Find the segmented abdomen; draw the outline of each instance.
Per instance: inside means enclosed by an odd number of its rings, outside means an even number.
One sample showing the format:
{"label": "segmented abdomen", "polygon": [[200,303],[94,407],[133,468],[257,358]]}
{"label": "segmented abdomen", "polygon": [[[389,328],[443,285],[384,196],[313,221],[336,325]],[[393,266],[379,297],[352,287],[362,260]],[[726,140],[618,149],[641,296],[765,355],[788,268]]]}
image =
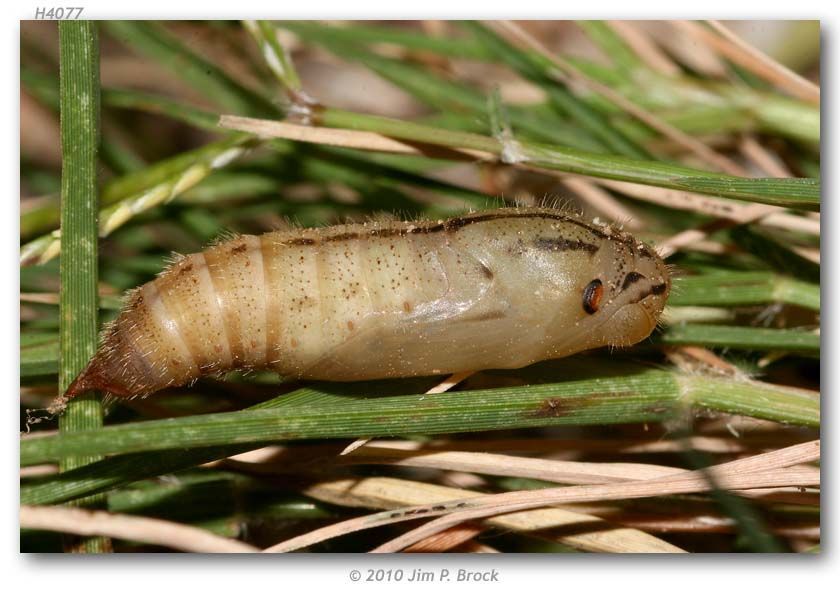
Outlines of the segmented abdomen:
{"label": "segmented abdomen", "polygon": [[441,247],[432,236],[360,235],[350,230],[324,239],[316,234],[292,239],[285,233],[244,236],[182,259],[164,274],[140,288],[119,326],[148,365],[148,374],[158,380],[154,387],[183,384],[207,373],[238,368],[269,368],[293,375],[305,375],[309,365],[353,335],[369,318],[397,313],[410,314],[419,304],[442,295],[446,282],[446,258],[439,255]]}
{"label": "segmented abdomen", "polygon": [[551,208],[492,210],[442,221],[394,222],[329,227],[240,237],[180,260],[159,277],[131,293],[125,309],[107,331],[102,347],[66,392],[69,397],[94,388],[123,396],[140,395],[189,382],[207,373],[268,368],[293,377],[329,380],[356,380],[438,374],[465,370],[517,367],[603,345],[634,343],[650,334],[669,292],[668,272],[655,252],[626,234],[580,221]]}

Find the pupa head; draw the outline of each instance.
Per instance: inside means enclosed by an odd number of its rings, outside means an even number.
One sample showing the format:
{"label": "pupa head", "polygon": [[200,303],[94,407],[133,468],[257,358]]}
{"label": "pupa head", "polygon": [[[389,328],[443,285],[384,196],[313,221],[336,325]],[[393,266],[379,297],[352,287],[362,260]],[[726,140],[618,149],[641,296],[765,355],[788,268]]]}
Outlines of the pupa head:
{"label": "pupa head", "polygon": [[603,260],[602,269],[582,288],[580,301],[583,313],[582,326],[597,326],[598,344],[614,347],[632,345],[648,337],[654,330],[667,301],[671,287],[671,280],[667,266],[655,250],[629,236],[621,235],[613,239]]}

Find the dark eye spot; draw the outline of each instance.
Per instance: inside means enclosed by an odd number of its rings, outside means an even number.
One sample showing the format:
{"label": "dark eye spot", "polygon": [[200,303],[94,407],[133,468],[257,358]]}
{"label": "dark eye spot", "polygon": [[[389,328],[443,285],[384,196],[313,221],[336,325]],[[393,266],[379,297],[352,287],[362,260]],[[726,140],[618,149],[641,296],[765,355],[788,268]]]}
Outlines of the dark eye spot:
{"label": "dark eye spot", "polygon": [[594,314],[599,308],[603,295],[603,285],[600,279],[595,279],[588,284],[584,290],[583,295],[583,309],[589,314]]}
{"label": "dark eye spot", "polygon": [[623,291],[631,285],[636,282],[640,280],[645,279],[645,276],[637,272],[634,271],[627,274],[622,284],[621,289]]}

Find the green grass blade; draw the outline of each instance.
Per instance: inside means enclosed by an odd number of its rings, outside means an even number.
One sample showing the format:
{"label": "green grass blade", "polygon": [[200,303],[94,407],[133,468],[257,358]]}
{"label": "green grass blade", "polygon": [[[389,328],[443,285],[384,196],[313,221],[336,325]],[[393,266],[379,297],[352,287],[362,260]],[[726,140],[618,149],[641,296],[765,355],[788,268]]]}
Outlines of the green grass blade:
{"label": "green grass blade", "polygon": [[107,21],[105,25],[109,33],[115,38],[125,43],[140,53],[167,67],[205,96],[209,100],[228,110],[263,117],[277,116],[280,111],[273,103],[259,93],[247,88],[233,79],[213,63],[202,58],[190,50],[159,24],[146,21]]}
{"label": "green grass blade", "polygon": [[338,41],[347,44],[392,44],[409,50],[429,52],[453,58],[461,58],[490,61],[494,58],[481,43],[474,39],[466,37],[438,37],[425,35],[395,27],[386,27],[362,25],[354,21],[352,25],[339,27],[324,25],[314,21],[283,21],[281,27],[297,34],[309,40],[325,43]]}
{"label": "green grass blade", "polygon": [[300,79],[286,50],[279,42],[275,26],[268,21],[262,20],[244,20],[243,25],[253,38],[259,48],[267,66],[293,102],[301,97],[302,89]]}
{"label": "green grass blade", "polygon": [[535,143],[522,146],[527,162],[546,168],[658,186],[662,187],[780,206],[789,206],[804,209],[819,208],[820,180],[799,178],[773,179],[753,179],[707,173],[703,174],[694,169],[658,162],[637,160],[621,157],[605,156]]}
{"label": "green grass blade", "polygon": [[[102,88],[101,92],[101,102],[103,107],[120,108],[145,111],[166,116],[202,129],[217,131],[217,114],[159,95],[130,89]],[[47,106],[57,111],[59,99],[57,79],[47,75],[36,72],[21,65],[21,82],[26,90]]]}
{"label": "green grass blade", "polygon": [[[318,39],[329,50],[341,58],[357,60],[385,79],[400,87],[422,102],[441,111],[464,115],[481,122],[485,132],[489,131],[489,124],[486,115],[486,94],[470,86],[445,79],[430,72],[402,61],[386,58],[358,48],[338,43],[334,40]],[[595,151],[604,151],[604,146],[581,128],[557,118],[551,111],[537,111],[531,107],[514,107],[508,109],[512,126],[517,130],[517,134],[548,142],[559,143]]]}
{"label": "green grass blade", "polygon": [[[788,202],[801,206],[819,206],[820,180],[796,178],[776,179],[751,179],[717,174],[667,163],[592,153],[568,147],[556,146],[518,139],[523,163],[547,169],[701,193],[713,193],[720,196],[776,205]],[[319,123],[329,127],[346,128],[372,131],[397,138],[433,144],[447,147],[480,150],[501,156],[501,144],[492,138],[476,134],[452,131],[400,120],[333,109],[326,109],[320,113]]]}
{"label": "green grass blade", "polygon": [[[178,474],[177,481],[162,483],[155,481],[138,483],[127,488],[108,494],[108,511],[134,514],[187,522],[196,526],[217,524],[226,519],[234,525],[241,521],[272,519],[323,519],[332,516],[331,512],[300,495],[290,493],[279,485],[265,482],[255,478],[228,472],[215,472],[204,470],[191,470]],[[234,526],[228,535],[242,534],[241,528]]]}
{"label": "green grass blade", "polygon": [[727,96],[733,99],[733,104],[746,107],[751,111],[763,131],[788,137],[802,142],[811,147],[819,147],[821,135],[821,116],[820,107],[774,94],[744,90],[742,85],[729,90]]}
{"label": "green grass blade", "polygon": [[[22,87],[48,108],[58,113],[60,101],[59,96],[59,83],[57,78],[36,71],[21,64],[20,77]],[[144,163],[138,155],[119,138],[111,139],[104,137],[100,139],[100,160],[116,174],[122,174],[142,167]],[[101,90],[101,103],[106,105],[105,93]]]}
{"label": "green grass blade", "polygon": [[59,359],[60,351],[58,338],[51,332],[44,332],[35,334],[21,334],[20,347],[20,375],[21,379],[38,377],[50,375],[56,375],[59,371]]}
{"label": "green grass blade", "polygon": [[820,407],[819,396],[814,393],[756,382],[734,381],[726,378],[700,377],[690,376],[681,379],[685,403],[696,408],[738,414],[795,425],[820,427]]}
{"label": "green grass blade", "polygon": [[532,53],[525,52],[514,47],[491,30],[478,23],[466,21],[462,24],[487,46],[490,51],[498,58],[509,65],[521,75],[538,85],[547,93],[550,103],[556,110],[574,123],[578,123],[603,143],[608,152],[636,158],[650,158],[650,154],[625,136],[587,103],[574,96],[565,86],[549,75],[555,70],[551,64]]}
{"label": "green grass blade", "polygon": [[820,180],[811,178],[731,178],[700,176],[677,177],[672,183],[675,188],[699,193],[760,202],[767,204],[802,210],[820,210]]}
{"label": "green grass blade", "polygon": [[819,283],[821,275],[820,265],[798,254],[782,242],[783,238],[777,234],[765,231],[761,228],[747,225],[734,228],[729,232],[731,239],[742,248],[755,256],[770,267],[781,272],[814,282]]}
{"label": "green grass blade", "polygon": [[131,482],[175,472],[194,466],[257,448],[265,444],[252,444],[235,446],[220,446],[182,451],[143,452],[106,458],[96,462],[56,476],[46,477],[34,482],[21,484],[20,503],[25,504],[52,504],[89,496],[113,489]]}
{"label": "green grass blade", "polygon": [[142,111],[167,117],[203,130],[218,131],[216,114],[196,107],[155,94],[141,92],[136,90],[118,89],[113,88],[102,90],[102,104],[108,107],[128,109]]}
{"label": "green grass blade", "polygon": [[[143,171],[121,178],[103,190],[103,206],[99,218],[101,236],[106,236],[135,216],[153,207],[170,201],[197,184],[215,170],[223,167],[241,156],[258,142],[249,135],[233,135],[223,140],[159,163]],[[61,232],[55,231],[35,239],[21,247],[20,260],[22,264],[43,263],[55,258],[61,251]]]}
{"label": "green grass blade", "polygon": [[[454,392],[429,397],[416,394],[379,398],[328,395],[320,400],[282,409],[237,412],[166,419],[149,422],[112,426],[88,435],[71,434],[23,440],[21,444],[21,463],[25,465],[42,463],[85,452],[116,454],[146,451],[285,440],[343,438],[449,433],[557,425],[584,425],[660,421],[668,418],[682,397],[681,377],[668,371],[625,365],[621,368],[604,366],[600,374],[575,380],[516,387]],[[779,405],[768,406],[768,416],[786,412],[785,420],[813,424],[811,413],[799,414],[799,406],[784,408],[785,390],[778,393]],[[736,383],[721,379],[717,384],[721,389]],[[579,361],[567,361],[564,366],[580,365]]]}
{"label": "green grass blade", "polygon": [[[66,251],[60,263],[60,326],[59,389],[64,391],[96,352],[98,340],[98,316],[97,219],[98,197],[97,178],[100,119],[99,76],[99,47],[96,21],[60,21],[59,26],[60,66],[60,123],[62,158],[62,194],[61,209],[62,243]],[[101,404],[95,393],[87,393],[70,401],[59,418],[59,430],[63,433],[79,433],[83,435],[103,427],[103,413]],[[103,538],[92,538],[70,543],[73,550],[94,553],[110,551],[110,542]],[[67,471],[97,460],[94,452],[64,457],[60,462],[61,471]]]}
{"label": "green grass blade", "polygon": [[820,311],[820,286],[770,272],[757,272],[741,273],[727,273],[684,277],[675,280],[673,293],[669,299],[669,306],[741,306],[767,304],[780,302],[816,311]]}
{"label": "green grass blade", "polygon": [[[20,492],[21,504],[39,504],[63,502],[116,488],[129,483],[174,472],[260,447],[265,443],[242,445],[223,445],[206,448],[181,449],[155,452],[145,452],[108,457],[70,472],[42,478],[35,482],[24,484]],[[340,401],[342,397],[332,393],[309,388],[302,388],[245,409],[241,412],[264,410],[289,409],[323,401]],[[370,395],[394,393],[396,386],[404,392],[426,390],[433,384],[425,380],[402,380],[368,384]]]}
{"label": "green grass blade", "polygon": [[671,327],[662,334],[661,339],[665,344],[680,345],[695,345],[724,348],[760,351],[784,351],[808,355],[819,356],[820,348],[820,335],[811,332],[792,330],[705,324],[684,324]]}
{"label": "green grass blade", "polygon": [[603,21],[597,20],[582,20],[576,22],[586,33],[589,38],[608,56],[611,62],[622,72],[631,76],[634,71],[646,68],[641,60],[636,54],[613,30],[610,26]]}

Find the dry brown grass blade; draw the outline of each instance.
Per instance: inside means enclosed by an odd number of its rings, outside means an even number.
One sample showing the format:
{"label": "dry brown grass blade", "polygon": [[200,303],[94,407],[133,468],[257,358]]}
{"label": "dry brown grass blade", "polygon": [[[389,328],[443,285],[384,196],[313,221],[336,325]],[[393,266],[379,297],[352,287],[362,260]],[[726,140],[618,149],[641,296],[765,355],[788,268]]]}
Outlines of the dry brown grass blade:
{"label": "dry brown grass blade", "polygon": [[[745,224],[760,221],[766,217],[778,215],[788,217],[787,222],[790,226],[790,218],[794,215],[783,215],[774,207],[756,204],[746,205],[741,209],[734,211],[731,216],[707,223],[698,228],[684,230],[663,241],[658,243],[656,249],[662,258],[667,258],[679,250],[688,247],[695,247],[706,239],[706,237],[720,230],[729,228],[735,224]],[[809,229],[819,228],[819,223],[808,219],[800,219],[796,225]],[[800,253],[803,257],[811,259],[812,255],[808,253]],[[818,255],[815,262],[819,263]]]}
{"label": "dry brown grass blade", "polygon": [[817,264],[820,264],[821,260],[821,254],[819,249],[798,246],[794,246],[790,249],[800,256]]}
{"label": "dry brown grass blade", "polygon": [[26,467],[21,467],[19,470],[19,475],[21,479],[33,477],[41,477],[58,473],[58,465],[48,464],[43,465],[38,465]]}
{"label": "dry brown grass blade", "polygon": [[682,70],[674,61],[653,42],[648,34],[631,21],[611,20],[606,22],[651,69],[668,77],[675,77],[681,74]]}
{"label": "dry brown grass blade", "polygon": [[[491,518],[482,523],[482,527],[492,527],[535,536],[590,552],[648,553],[653,552],[666,553],[683,552],[680,548],[637,530],[616,526],[596,517],[561,508],[545,508]],[[395,510],[421,504],[450,503],[466,498],[487,498],[491,496],[479,492],[414,481],[383,477],[371,477],[324,482],[311,486],[303,492],[321,501],[347,506]],[[310,544],[292,545],[293,539],[266,550],[273,552],[288,551],[303,547]]]}
{"label": "dry brown grass blade", "polygon": [[738,147],[741,153],[768,176],[782,178],[792,177],[792,173],[787,169],[780,159],[759,143],[753,135],[744,135],[741,140]]}
{"label": "dry brown grass blade", "polygon": [[567,484],[595,484],[648,479],[685,472],[681,468],[639,463],[592,463],[519,457],[497,454],[469,452],[431,452],[426,450],[412,451],[367,447],[350,457],[346,462],[358,464],[387,464],[399,466],[433,468],[500,476],[523,477]]}
{"label": "dry brown grass blade", "polygon": [[667,50],[669,54],[691,70],[710,79],[725,79],[727,75],[727,65],[718,54],[705,44],[700,43],[681,25],[685,21],[663,21],[659,23],[662,29],[660,41]]}
{"label": "dry brown grass blade", "polygon": [[59,296],[57,293],[25,293],[21,292],[19,296],[21,302],[28,302],[42,304],[57,305]]}
{"label": "dry brown grass blade", "polygon": [[[337,459],[327,450],[321,457],[321,464],[327,463],[330,467],[357,464],[374,464],[437,469],[497,476],[524,477],[565,484],[596,484],[649,479],[688,472],[681,468],[641,463],[619,462],[614,463],[571,461],[511,456],[503,454],[478,452],[438,451],[427,449],[411,450],[405,449],[368,446],[358,449],[352,454]],[[227,467],[239,470],[268,474],[312,467],[318,459],[303,459],[299,453],[266,453],[259,450],[251,458],[253,462],[231,459],[224,461]]]}
{"label": "dry brown grass blade", "polygon": [[218,123],[221,128],[250,133],[263,138],[276,138],[341,147],[399,154],[459,157],[463,160],[470,161],[475,159],[496,161],[496,157],[492,154],[476,150],[466,149],[451,150],[441,147],[430,147],[415,145],[376,133],[356,130],[331,128],[308,125],[301,125],[287,122],[252,118],[235,115],[221,115]]}
{"label": "dry brown grass blade", "polygon": [[[348,459],[335,460],[332,447],[321,450],[319,458],[313,458],[312,447],[306,456],[299,453],[285,453],[281,450],[265,448],[223,461],[226,468],[253,474],[270,475],[313,469],[319,465],[338,466],[353,464],[376,464],[406,467],[443,469],[454,475],[466,476],[478,473],[485,475],[521,477],[574,485],[609,483],[644,480],[688,471],[674,467],[634,463],[589,463],[577,461],[552,460],[473,452],[418,450],[369,446]],[[774,490],[784,494],[788,503],[811,504],[812,500],[806,498],[795,489]],[[741,495],[762,499],[769,496],[771,490],[737,492]],[[693,442],[708,449],[708,444],[700,437]],[[668,450],[664,445],[657,449]],[[684,452],[686,445],[680,447]]]}
{"label": "dry brown grass blade", "polygon": [[611,88],[589,77],[570,63],[555,55],[542,44],[512,21],[486,21],[489,27],[519,47],[523,47],[538,53],[553,63],[558,69],[557,78],[565,83],[577,83],[605,97],[628,113],[692,153],[709,165],[713,166],[730,175],[747,176],[746,171],[739,165],[702,142],[667,123],[623,96]]}
{"label": "dry brown grass blade", "polygon": [[809,506],[820,506],[821,494],[815,490],[810,490],[803,493],[802,488],[790,487],[785,488],[767,488],[762,490],[742,491],[740,495],[759,501],[767,503],[779,503]]}
{"label": "dry brown grass blade", "polygon": [[[697,243],[705,239],[709,232],[701,229],[691,229],[682,231],[663,241],[658,243],[655,248],[660,257],[664,259],[669,257],[682,249],[692,246],[696,246]],[[718,223],[713,224],[717,226]],[[717,230],[717,227],[713,229]]]}
{"label": "dry brown grass blade", "polygon": [[[630,527],[659,534],[670,533],[691,533],[695,534],[718,533],[737,533],[737,526],[735,521],[731,518],[712,511],[696,512],[682,515],[654,515],[650,513],[635,513],[630,511],[622,513],[602,515],[614,522],[618,522]],[[817,538],[819,534],[819,526],[810,523],[783,525],[768,525],[767,530],[775,535],[785,537],[802,537]],[[596,511],[592,514],[601,514]]]}
{"label": "dry brown grass blade", "polygon": [[819,484],[819,473],[786,472],[784,468],[819,459],[819,441],[815,440],[757,456],[737,460],[702,471],[681,473],[643,481],[596,485],[586,485],[529,491],[510,492],[477,498],[435,504],[431,503],[400,511],[369,515],[334,524],[273,546],[270,551],[288,551],[304,547],[339,535],[401,521],[439,515],[446,515],[403,536],[383,547],[382,551],[397,551],[430,535],[464,521],[523,510],[541,508],[559,503],[590,502],[708,491],[710,487],[709,477],[713,477],[718,487],[731,490],[743,490],[785,486],[811,486]]}
{"label": "dry brown grass blade", "polygon": [[490,554],[498,554],[500,552],[491,546],[472,540],[470,540],[459,546],[453,550],[454,552],[465,553]]}
{"label": "dry brown grass blade", "polygon": [[557,502],[589,502],[602,500],[636,498],[679,493],[691,493],[713,489],[709,477],[714,479],[716,488],[731,490],[784,485],[819,485],[819,473],[789,471],[785,468],[798,463],[790,461],[808,462],[819,459],[819,442],[811,442],[790,448],[740,460],[711,468],[705,472],[694,472],[641,482],[611,484],[600,486],[579,486],[575,487],[500,494],[459,507],[453,511],[380,546],[374,552],[396,552],[421,539],[462,522],[526,509],[542,507]]}
{"label": "dry brown grass blade", "polygon": [[581,197],[591,207],[612,221],[634,230],[643,230],[647,224],[643,221],[623,204],[606,191],[586,178],[580,177],[565,177],[562,181],[567,188]]}
{"label": "dry brown grass blade", "polygon": [[682,372],[696,372],[704,370],[729,377],[745,377],[742,371],[707,348],[696,346],[669,347],[663,350],[666,358],[676,365]]}
{"label": "dry brown grass blade", "polygon": [[20,528],[47,530],[86,536],[104,536],[166,547],[189,552],[214,553],[240,553],[259,552],[258,548],[242,542],[225,538],[194,527],[152,518],[114,514],[103,511],[94,511],[77,508],[53,506],[33,506],[23,505],[20,509]]}
{"label": "dry brown grass blade", "polygon": [[727,219],[740,224],[757,221],[764,225],[818,236],[820,232],[820,222],[816,220],[792,214],[782,208],[752,203],[737,203],[722,198],[640,184],[593,178],[599,185],[640,200],[675,209],[694,212],[723,219]]}
{"label": "dry brown grass blade", "polygon": [[693,22],[687,22],[689,28],[695,29],[695,35],[703,40],[722,55],[761,78],[793,96],[814,104],[820,104],[820,88],[816,85],[779,63],[739,37],[733,32],[718,21],[711,20],[707,22],[714,32],[707,29]]}
{"label": "dry brown grass blade", "polygon": [[[698,451],[711,454],[737,454],[762,452],[802,440],[794,431],[776,428],[762,433],[754,431],[734,439],[731,433],[724,429],[722,437],[715,432],[678,439],[661,439],[661,434],[655,431],[650,438],[630,437],[623,439],[587,439],[519,438],[459,440],[438,439],[425,442],[405,440],[377,440],[370,443],[367,447],[404,451],[440,452],[515,453],[571,459],[590,454],[598,455],[619,453],[623,456],[652,453],[659,454],[685,451],[686,444]],[[267,473],[276,472],[286,463],[297,464],[320,457],[327,457],[332,461],[339,446],[335,444],[320,444],[294,447],[270,446],[209,463],[204,466],[215,466],[222,463],[228,468],[239,467],[246,471],[259,472],[264,466]],[[752,429],[761,422],[752,423]]]}
{"label": "dry brown grass blade", "polygon": [[462,523],[460,525],[433,535],[412,545],[405,549],[405,553],[440,553],[449,551],[465,544],[484,531],[487,527],[474,523]]}
{"label": "dry brown grass blade", "polygon": [[443,393],[458,385],[476,373],[476,371],[466,371],[458,373],[454,373],[439,383],[428,390],[425,394],[436,394]]}

